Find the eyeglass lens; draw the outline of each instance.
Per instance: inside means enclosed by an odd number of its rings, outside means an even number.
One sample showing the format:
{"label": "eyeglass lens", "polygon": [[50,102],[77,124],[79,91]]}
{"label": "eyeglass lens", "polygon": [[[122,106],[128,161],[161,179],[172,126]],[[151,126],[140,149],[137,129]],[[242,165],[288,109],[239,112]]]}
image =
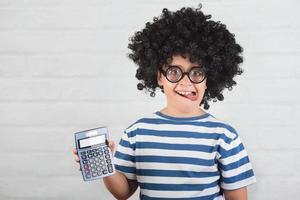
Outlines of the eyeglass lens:
{"label": "eyeglass lens", "polygon": [[185,74],[187,74],[191,82],[195,83],[199,83],[203,81],[205,77],[205,74],[202,68],[200,67],[194,67],[188,72],[183,72],[181,68],[177,66],[171,66],[167,69],[166,73],[166,77],[170,82],[174,82],[174,83],[178,82],[182,79]]}

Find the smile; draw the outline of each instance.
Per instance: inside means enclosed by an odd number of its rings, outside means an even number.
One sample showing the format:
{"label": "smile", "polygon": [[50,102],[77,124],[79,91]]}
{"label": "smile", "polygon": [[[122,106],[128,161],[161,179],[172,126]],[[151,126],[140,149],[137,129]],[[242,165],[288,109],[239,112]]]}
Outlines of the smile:
{"label": "smile", "polygon": [[180,95],[186,96],[190,95],[194,95],[195,97],[196,93],[197,92],[191,91],[176,91],[176,93],[178,93]]}
{"label": "smile", "polygon": [[197,92],[193,91],[175,91],[176,93],[182,97],[186,98],[193,101],[197,100]]}

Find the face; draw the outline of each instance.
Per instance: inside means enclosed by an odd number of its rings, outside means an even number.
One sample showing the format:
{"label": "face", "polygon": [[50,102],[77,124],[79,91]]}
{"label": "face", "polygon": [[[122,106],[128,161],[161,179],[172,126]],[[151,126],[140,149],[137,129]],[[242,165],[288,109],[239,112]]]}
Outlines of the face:
{"label": "face", "polygon": [[[202,100],[206,87],[206,78],[200,83],[194,83],[189,79],[188,74],[184,75],[182,79],[176,83],[172,83],[175,81],[169,82],[171,81],[166,78],[167,77],[160,72],[158,74],[158,84],[163,87],[167,100],[167,106],[165,109],[167,113],[177,115],[196,115],[204,112],[199,108],[200,103]],[[177,66],[184,72],[189,72],[192,68],[197,67],[202,67],[197,63],[191,63],[188,57],[185,58],[180,55],[173,55],[171,63],[163,67],[164,71],[169,66]],[[169,71],[169,76],[176,76],[178,69],[173,71]],[[195,73],[200,73],[198,71],[194,72],[193,69],[190,78]]]}

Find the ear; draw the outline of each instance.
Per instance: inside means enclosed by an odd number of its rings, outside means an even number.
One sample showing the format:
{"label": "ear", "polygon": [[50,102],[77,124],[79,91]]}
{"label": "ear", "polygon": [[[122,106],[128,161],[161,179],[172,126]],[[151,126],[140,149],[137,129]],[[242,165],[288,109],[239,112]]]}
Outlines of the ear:
{"label": "ear", "polygon": [[207,79],[205,79],[205,91],[207,88]]}
{"label": "ear", "polygon": [[162,75],[160,71],[158,71],[157,74],[157,82],[160,87],[163,85],[162,82]]}

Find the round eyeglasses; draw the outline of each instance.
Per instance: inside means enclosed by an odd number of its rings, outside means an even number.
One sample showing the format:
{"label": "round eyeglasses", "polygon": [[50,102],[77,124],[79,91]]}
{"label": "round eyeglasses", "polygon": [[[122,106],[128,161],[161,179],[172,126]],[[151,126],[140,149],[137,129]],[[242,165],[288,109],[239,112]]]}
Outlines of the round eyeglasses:
{"label": "round eyeglasses", "polygon": [[186,74],[191,82],[196,84],[200,83],[204,81],[206,77],[205,72],[203,67],[193,67],[187,72],[183,72],[183,71],[179,66],[175,65],[169,65],[165,70],[161,69],[160,70],[167,80],[172,83],[176,83],[183,79],[183,78]]}

